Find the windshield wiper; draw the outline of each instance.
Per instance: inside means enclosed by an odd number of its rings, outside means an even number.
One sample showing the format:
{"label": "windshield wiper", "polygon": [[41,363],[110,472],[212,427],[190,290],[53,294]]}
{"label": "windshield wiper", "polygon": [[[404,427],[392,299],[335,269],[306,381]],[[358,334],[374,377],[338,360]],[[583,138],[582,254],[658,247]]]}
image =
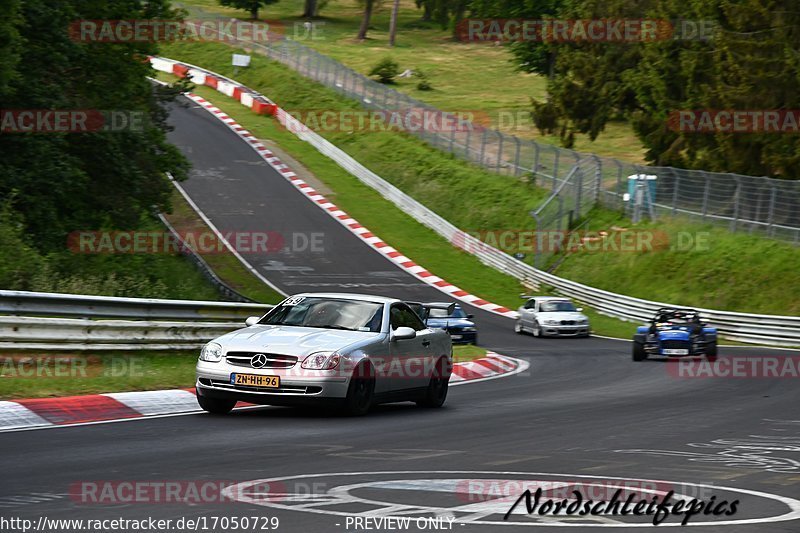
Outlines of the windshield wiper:
{"label": "windshield wiper", "polygon": [[313,325],[315,326],[308,325],[304,327],[308,327],[319,328],[328,329],[344,330],[351,331],[355,331],[355,329],[346,327],[339,325],[334,325],[330,324],[328,325]]}

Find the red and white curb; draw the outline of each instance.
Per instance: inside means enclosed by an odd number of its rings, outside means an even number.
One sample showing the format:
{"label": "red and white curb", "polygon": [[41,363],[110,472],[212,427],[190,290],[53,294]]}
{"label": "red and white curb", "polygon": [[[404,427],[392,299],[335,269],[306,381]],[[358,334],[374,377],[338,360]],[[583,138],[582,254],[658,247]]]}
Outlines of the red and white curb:
{"label": "red and white curb", "polygon": [[[224,112],[210,102],[194,94],[185,95],[209,112],[245,141],[274,169],[309,199],[373,249],[416,278],[459,300],[487,311],[511,318],[517,318],[517,313],[503,306],[487,301],[460,288],[435,275],[383,241],[300,178],[252,134]],[[160,58],[153,57],[149,59],[154,69],[181,77],[189,77],[195,84],[206,85],[238,101],[258,114],[273,115],[283,124],[289,115],[266,97],[232,81],[200,68]]]}
{"label": "red and white curb", "polygon": [[524,360],[501,355],[489,351],[483,358],[472,361],[454,364],[450,380],[450,386],[505,377],[523,372],[529,368],[529,363]]}
{"label": "red and white curb", "polygon": [[[16,431],[123,421],[152,417],[175,416],[198,413],[200,411],[193,388],[152,391],[112,393],[54,398],[40,398],[9,401],[0,401],[0,432]],[[451,386],[480,382],[518,374],[530,367],[527,361],[487,352],[486,357],[475,361],[454,364]],[[242,403],[238,408],[253,408],[254,406]]]}

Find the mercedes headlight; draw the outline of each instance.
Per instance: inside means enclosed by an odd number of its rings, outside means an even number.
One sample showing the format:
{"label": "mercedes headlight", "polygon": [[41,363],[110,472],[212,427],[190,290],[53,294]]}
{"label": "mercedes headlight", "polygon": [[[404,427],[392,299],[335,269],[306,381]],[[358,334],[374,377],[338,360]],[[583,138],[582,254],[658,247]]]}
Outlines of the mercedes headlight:
{"label": "mercedes headlight", "polygon": [[301,367],[305,369],[318,370],[328,370],[336,368],[338,365],[341,357],[336,352],[326,351],[317,352],[310,355],[303,360]]}
{"label": "mercedes headlight", "polygon": [[221,345],[217,343],[212,342],[207,344],[202,348],[200,356],[200,360],[210,362],[218,362],[221,360],[223,353],[223,349]]}

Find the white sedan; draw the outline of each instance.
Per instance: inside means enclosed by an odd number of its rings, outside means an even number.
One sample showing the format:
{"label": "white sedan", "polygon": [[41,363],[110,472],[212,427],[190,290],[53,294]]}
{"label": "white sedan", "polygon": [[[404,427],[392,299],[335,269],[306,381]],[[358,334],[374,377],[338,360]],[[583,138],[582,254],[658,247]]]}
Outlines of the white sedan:
{"label": "white sedan", "polygon": [[337,406],[354,415],[366,414],[371,406],[381,402],[414,401],[423,406],[439,407],[445,402],[452,365],[452,348],[450,336],[444,330],[428,328],[406,302],[391,298],[358,294],[306,293],[287,298],[262,317],[250,317],[246,322],[248,327],[234,331],[211,341],[202,350],[196,368],[196,386],[198,402],[204,410],[218,414],[228,413],[238,401],[269,405],[296,405]]}
{"label": "white sedan", "polygon": [[549,336],[588,336],[590,332],[589,318],[581,312],[583,308],[577,308],[569,299],[558,297],[544,297],[522,296],[528,301],[518,309],[519,317],[515,324],[515,332],[520,333],[530,332],[534,337]]}

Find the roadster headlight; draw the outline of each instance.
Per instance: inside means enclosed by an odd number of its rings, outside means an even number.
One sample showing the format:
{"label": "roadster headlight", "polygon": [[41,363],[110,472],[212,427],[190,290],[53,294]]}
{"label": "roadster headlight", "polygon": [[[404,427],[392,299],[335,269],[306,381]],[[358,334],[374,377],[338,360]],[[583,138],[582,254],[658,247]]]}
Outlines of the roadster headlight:
{"label": "roadster headlight", "polygon": [[210,362],[219,362],[221,359],[223,354],[223,350],[221,345],[217,343],[211,343],[206,344],[202,349],[199,360]]}
{"label": "roadster headlight", "polygon": [[302,362],[301,367],[305,369],[318,370],[328,370],[336,368],[338,365],[341,357],[336,352],[326,351],[314,353],[308,356]]}
{"label": "roadster headlight", "polygon": [[550,325],[552,326],[559,325],[559,321],[555,320],[544,320],[543,324],[544,323],[546,325]]}
{"label": "roadster headlight", "polygon": [[472,332],[476,331],[476,327],[472,326],[465,326],[467,327],[463,327],[461,331],[466,332]]}

